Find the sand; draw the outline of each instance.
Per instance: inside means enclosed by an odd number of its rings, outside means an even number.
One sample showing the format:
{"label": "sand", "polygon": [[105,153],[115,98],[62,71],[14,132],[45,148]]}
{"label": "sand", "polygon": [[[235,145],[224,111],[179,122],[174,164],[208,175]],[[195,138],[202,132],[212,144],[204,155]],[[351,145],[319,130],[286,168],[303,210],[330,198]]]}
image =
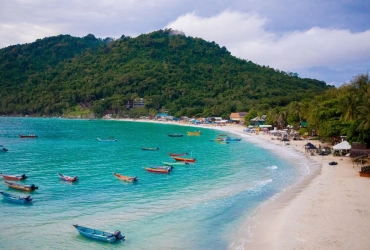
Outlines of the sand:
{"label": "sand", "polygon": [[[284,193],[268,202],[259,208],[254,217],[247,222],[243,231],[250,233],[246,237],[247,241],[242,245],[232,246],[231,249],[308,249],[353,249],[360,250],[370,249],[370,238],[367,231],[370,227],[370,178],[360,177],[359,172],[361,165],[354,165],[349,157],[319,156],[310,156],[305,153],[304,145],[309,141],[291,141],[291,145],[283,146],[281,141],[271,139],[271,135],[261,134],[250,134],[254,137],[287,148],[300,151],[302,155],[320,166],[317,172],[312,173],[303,180],[287,189]],[[243,131],[243,126],[225,126],[224,131],[237,132]],[[328,165],[332,161],[336,161],[338,165]],[[315,145],[321,144],[319,142],[311,141]]]}
{"label": "sand", "polygon": [[[361,165],[353,165],[350,157],[318,156],[310,156],[305,153],[304,145],[309,141],[291,141],[290,145],[283,145],[279,140],[271,140],[271,136],[266,134],[248,134],[242,131],[246,128],[240,125],[228,125],[220,127],[207,127],[241,135],[248,140],[247,136],[252,136],[253,140],[257,140],[283,147],[287,150],[295,151],[314,165],[319,166],[303,179],[288,188],[262,205],[240,228],[237,237],[244,240],[232,243],[229,249],[305,249],[309,250],[322,249],[344,249],[361,250],[370,249],[370,238],[367,231],[370,227],[370,178],[358,176]],[[335,160],[339,164],[334,166],[327,164]],[[320,142],[311,141],[315,146]]]}

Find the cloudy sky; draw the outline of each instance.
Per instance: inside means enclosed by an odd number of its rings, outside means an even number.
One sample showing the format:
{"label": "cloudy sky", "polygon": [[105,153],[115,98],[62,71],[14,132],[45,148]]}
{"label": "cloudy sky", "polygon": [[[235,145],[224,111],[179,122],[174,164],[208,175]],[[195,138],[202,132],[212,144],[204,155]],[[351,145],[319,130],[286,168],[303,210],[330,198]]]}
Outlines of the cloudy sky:
{"label": "cloudy sky", "polygon": [[298,73],[301,78],[312,78],[324,81],[328,84],[338,86],[353,79],[357,75],[367,73],[370,69],[370,0],[200,0],[72,0],[68,1],[50,0],[0,0],[0,49],[11,45],[29,43],[41,38],[63,34],[81,37],[92,34],[99,38],[118,38],[122,35],[135,36],[161,29],[170,28],[183,31],[187,36],[198,37],[208,41],[213,41],[221,46],[225,46],[234,56],[252,61],[252,62],[288,72]]}

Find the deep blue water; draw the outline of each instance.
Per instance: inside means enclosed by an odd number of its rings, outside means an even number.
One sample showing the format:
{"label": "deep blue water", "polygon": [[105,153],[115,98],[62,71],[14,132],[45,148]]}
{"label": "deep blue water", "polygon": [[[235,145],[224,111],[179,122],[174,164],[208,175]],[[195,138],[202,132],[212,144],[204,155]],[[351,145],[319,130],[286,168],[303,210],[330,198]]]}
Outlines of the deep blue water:
{"label": "deep blue water", "polygon": [[[0,249],[115,249],[123,247],[127,249],[227,249],[233,239],[234,232],[255,208],[293,182],[298,174],[297,169],[287,161],[278,157],[270,151],[246,140],[225,145],[217,144],[209,140],[216,138],[220,132],[216,130],[175,125],[124,121],[88,120],[71,120],[52,118],[16,118],[0,117],[0,144],[9,149],[6,153],[0,152],[0,172],[8,174],[26,174],[29,178],[22,183],[38,185],[39,189],[31,193],[35,203],[28,206],[10,203],[0,198]],[[126,239],[123,243],[109,244],[92,241],[79,235],[71,224],[78,224],[102,230],[110,231],[121,230]],[[164,161],[174,161],[168,156],[169,152],[187,152],[198,160],[190,166],[176,166],[171,174],[155,174],[146,172],[143,166],[160,164]],[[139,183],[123,183],[113,176],[112,172],[139,177]],[[71,176],[78,175],[79,181],[73,184],[59,180],[58,172]],[[19,195],[26,193],[8,188],[4,183],[0,183],[0,190]],[[20,139],[18,134],[38,134],[38,139]],[[98,142],[97,137],[101,138],[116,137],[118,142]],[[202,136],[187,136],[186,131],[202,130]],[[140,147],[160,147],[159,151],[143,151]],[[185,137],[168,137],[167,133],[182,133]]]}

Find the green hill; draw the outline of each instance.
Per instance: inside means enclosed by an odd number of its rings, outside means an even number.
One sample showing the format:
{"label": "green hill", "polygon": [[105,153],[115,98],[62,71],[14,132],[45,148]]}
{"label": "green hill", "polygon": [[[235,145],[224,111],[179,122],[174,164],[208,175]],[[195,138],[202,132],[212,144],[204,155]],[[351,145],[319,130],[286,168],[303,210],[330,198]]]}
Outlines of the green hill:
{"label": "green hill", "polygon": [[60,115],[78,105],[85,108],[90,108],[98,117],[105,110],[110,109],[118,113],[126,112],[125,104],[144,97],[146,110],[158,110],[164,107],[173,115],[228,116],[230,112],[247,111],[252,108],[262,110],[278,106],[285,106],[291,102],[313,97],[332,87],[322,81],[299,78],[297,74],[283,72],[266,66],[261,66],[249,61],[239,59],[231,55],[225,47],[221,47],[215,43],[182,35],[176,35],[170,30],[160,30],[134,38],[122,36],[118,39],[98,39],[91,35],[81,38],[63,35],[41,39],[29,44],[10,46],[0,50],[0,114],[10,115],[14,114],[33,115]]}

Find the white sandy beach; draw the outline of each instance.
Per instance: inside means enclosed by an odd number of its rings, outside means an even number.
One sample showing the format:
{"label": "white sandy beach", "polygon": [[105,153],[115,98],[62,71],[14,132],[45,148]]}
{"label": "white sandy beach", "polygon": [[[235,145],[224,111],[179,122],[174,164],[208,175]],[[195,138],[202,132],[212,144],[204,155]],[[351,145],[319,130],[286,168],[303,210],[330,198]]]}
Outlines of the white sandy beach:
{"label": "white sandy beach", "polygon": [[[261,143],[282,147],[289,151],[300,155],[301,159],[305,158],[312,166],[316,166],[316,170],[311,171],[304,179],[293,185],[257,209],[252,218],[248,219],[239,230],[237,237],[244,240],[240,242],[235,242],[228,248],[233,249],[305,249],[309,250],[318,249],[352,249],[361,250],[370,249],[370,238],[367,234],[370,227],[370,184],[370,178],[360,177],[359,172],[361,165],[353,165],[349,157],[319,156],[309,156],[305,154],[304,145],[308,141],[291,141],[291,145],[283,146],[279,140],[271,140],[271,136],[262,133],[249,135],[243,132],[244,126],[238,125],[228,125],[220,127],[207,127],[241,135],[248,141],[248,136]],[[339,164],[334,166],[327,164],[335,160]],[[178,124],[189,126],[189,124]]]}

